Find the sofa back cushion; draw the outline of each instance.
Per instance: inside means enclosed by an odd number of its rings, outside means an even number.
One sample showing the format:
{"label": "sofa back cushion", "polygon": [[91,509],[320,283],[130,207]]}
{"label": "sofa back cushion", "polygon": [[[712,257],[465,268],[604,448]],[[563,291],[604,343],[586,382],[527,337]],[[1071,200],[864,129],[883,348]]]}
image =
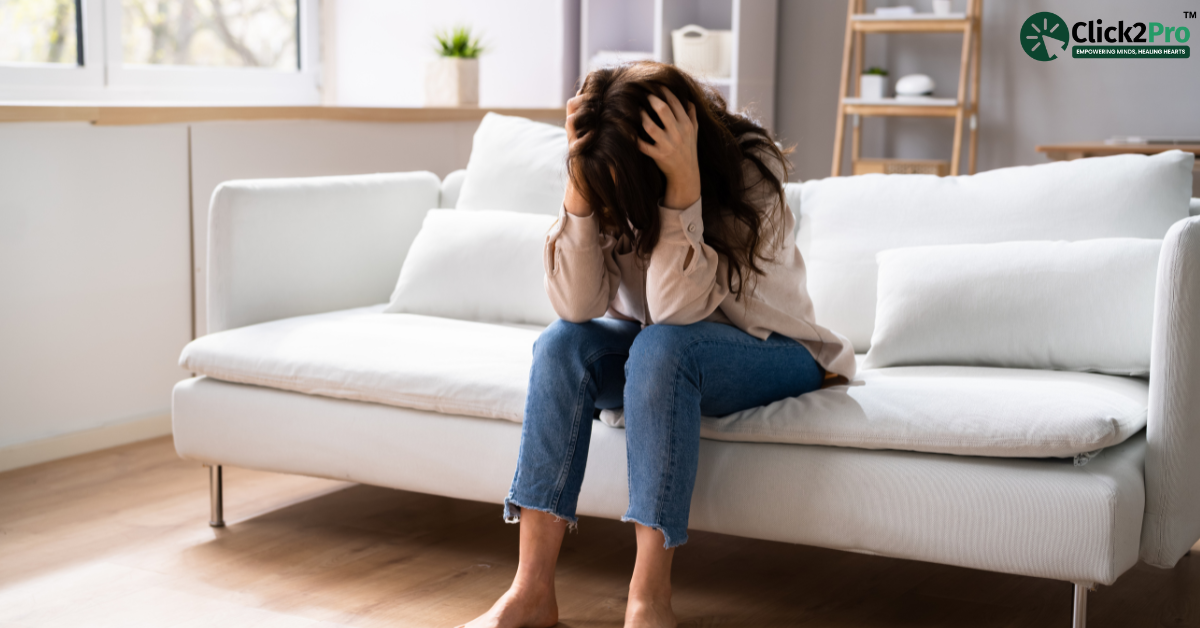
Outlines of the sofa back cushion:
{"label": "sofa back cushion", "polygon": [[513,212],[434,209],[429,211],[408,253],[386,312],[418,314],[474,321],[547,325],[557,318],[544,288],[543,248],[546,235],[555,221],[555,216]]}
{"label": "sofa back cushion", "polygon": [[1155,288],[1161,240],[1118,238],[1071,242],[1015,242],[903,248],[879,252],[878,291],[875,329],[863,368],[917,365],[956,365],[1101,372],[1124,375],[1149,374]]}
{"label": "sofa back cushion", "polygon": [[456,205],[457,209],[480,210],[500,210],[557,215],[565,193],[567,144],[566,130],[562,127],[489,112],[484,118],[474,136],[472,149]]}
{"label": "sofa back cushion", "polygon": [[979,175],[941,178],[928,175],[869,175],[808,181],[801,186],[800,204],[791,208],[800,215],[799,244],[808,268],[808,286],[818,322],[847,336],[860,353],[869,347],[875,319],[876,283],[876,253],[888,249],[915,246],[1033,240],[1078,240],[1121,237],[1161,239],[1172,224],[1188,215],[1193,155],[1171,150],[1155,156],[1125,155],[993,170]]}

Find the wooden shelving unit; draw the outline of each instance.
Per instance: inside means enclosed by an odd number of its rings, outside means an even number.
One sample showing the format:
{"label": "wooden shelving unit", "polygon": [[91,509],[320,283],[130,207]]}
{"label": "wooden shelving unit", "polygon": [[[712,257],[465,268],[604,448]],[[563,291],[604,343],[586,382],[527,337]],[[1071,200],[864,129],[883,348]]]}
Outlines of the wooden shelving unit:
{"label": "wooden shelving unit", "polygon": [[[902,116],[955,118],[955,128],[950,167],[950,175],[959,175],[964,125],[969,127],[968,172],[974,174],[976,169],[982,0],[967,0],[967,13],[939,16],[919,14],[903,18],[891,18],[863,13],[865,0],[848,0],[848,6],[832,169],[832,176],[840,176],[847,116],[853,116],[851,132],[851,158],[855,163],[861,158],[861,116]],[[859,78],[863,73],[865,36],[869,33],[962,33],[963,39],[957,98],[928,98],[920,99],[888,98],[877,100],[862,100]],[[847,94],[851,81],[854,85],[854,97]]]}

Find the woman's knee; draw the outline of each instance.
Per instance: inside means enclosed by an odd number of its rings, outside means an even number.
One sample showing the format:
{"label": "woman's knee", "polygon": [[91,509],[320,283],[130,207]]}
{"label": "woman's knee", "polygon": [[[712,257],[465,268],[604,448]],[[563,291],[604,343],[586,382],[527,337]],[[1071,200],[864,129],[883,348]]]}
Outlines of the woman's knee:
{"label": "woman's knee", "polygon": [[669,362],[685,356],[696,339],[696,333],[691,325],[685,326],[656,324],[645,327],[635,339],[630,351],[630,358],[649,363]]}
{"label": "woman's knee", "polygon": [[550,361],[557,362],[580,359],[588,335],[582,324],[571,323],[560,319],[555,321],[546,328],[536,340],[533,349],[534,359],[539,362]]}
{"label": "woman's knee", "polygon": [[618,326],[609,325],[604,321],[589,321],[581,323],[572,323],[560,319],[555,321],[545,329],[535,342],[533,350],[535,361],[566,362],[571,363],[589,361],[596,355],[612,352],[622,352],[628,349],[628,343],[620,337],[621,331]]}
{"label": "woman's knee", "polygon": [[694,370],[690,354],[691,348],[695,341],[695,332],[688,326],[662,325],[649,325],[639,334],[632,345],[626,367],[627,395],[654,397],[667,394],[681,376],[690,377]]}

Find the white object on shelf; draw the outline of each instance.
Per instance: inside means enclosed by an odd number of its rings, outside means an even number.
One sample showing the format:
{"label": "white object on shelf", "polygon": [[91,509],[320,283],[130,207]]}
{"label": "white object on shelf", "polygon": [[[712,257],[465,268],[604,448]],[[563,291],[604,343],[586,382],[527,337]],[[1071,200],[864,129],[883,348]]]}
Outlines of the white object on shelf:
{"label": "white object on shelf", "polygon": [[643,60],[654,60],[654,53],[651,51],[625,51],[599,50],[588,61],[588,72],[605,67],[611,67]]}
{"label": "white object on shelf", "polygon": [[879,7],[875,9],[875,15],[888,18],[905,17],[911,16],[916,12],[912,6],[897,6],[895,7]]}
{"label": "white object on shelf", "polygon": [[897,96],[928,96],[935,90],[935,83],[931,77],[923,74],[911,74],[900,78],[895,85],[895,89]]}
{"label": "white object on shelf", "polygon": [[729,30],[710,30],[694,24],[690,24],[678,29],[671,31],[674,64],[682,70],[707,78],[727,78],[731,76],[732,66],[733,32]]}
{"label": "white object on shelf", "polygon": [[860,76],[860,88],[861,100],[868,101],[874,101],[883,100],[886,88],[886,76],[877,74],[864,74]]}
{"label": "white object on shelf", "polygon": [[1115,136],[1103,141],[1107,145],[1144,145],[1148,144],[1147,138],[1138,136]]}
{"label": "white object on shelf", "polygon": [[450,107],[479,105],[479,72],[478,59],[471,59],[447,57],[440,57],[429,62],[426,67],[425,88],[425,106]]}
{"label": "white object on shelf", "polygon": [[935,15],[942,16],[951,14],[952,8],[952,0],[932,0],[932,11]]}
{"label": "white object on shelf", "polygon": [[904,105],[927,106],[947,106],[952,107],[957,105],[957,100],[953,98],[938,98],[926,96],[916,96],[902,97],[898,96],[893,98],[884,98],[877,100],[868,100],[864,98],[850,97],[843,98],[843,104],[876,105]]}

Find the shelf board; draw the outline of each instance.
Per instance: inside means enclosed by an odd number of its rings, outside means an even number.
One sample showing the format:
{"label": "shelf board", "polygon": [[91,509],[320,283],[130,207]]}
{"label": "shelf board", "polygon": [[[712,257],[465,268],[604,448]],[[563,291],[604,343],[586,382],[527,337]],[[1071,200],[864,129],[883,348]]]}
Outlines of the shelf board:
{"label": "shelf board", "polygon": [[[1200,156],[1200,144],[1130,144],[1112,145],[1101,142],[1062,144],[1052,145],[1039,145],[1035,147],[1036,152],[1044,153],[1052,160],[1059,160],[1125,154],[1142,154],[1151,155],[1173,150],[1179,150],[1192,153]],[[1195,162],[1193,172],[1200,173],[1200,157]]]}
{"label": "shelf board", "polygon": [[964,13],[935,14],[933,13],[914,13],[908,16],[892,16],[867,13],[863,14],[854,14],[853,19],[857,21],[919,21],[940,20],[944,21],[949,20],[965,20],[966,16]]}
{"label": "shelf board", "polygon": [[904,17],[878,16],[871,14],[858,14],[853,16],[852,25],[853,30],[857,32],[873,32],[877,33],[894,32],[964,32],[970,28],[971,21],[963,14],[936,15],[931,14],[916,14]]}
{"label": "shelf board", "polygon": [[914,98],[910,99],[900,98],[866,99],[854,97],[845,97],[842,102],[845,104],[866,105],[898,105],[920,107],[934,107],[957,106],[957,100],[953,98],[937,98],[931,97],[918,99]]}
{"label": "shelf board", "polygon": [[959,106],[956,99],[944,98],[931,98],[919,100],[902,100],[894,98],[871,100],[850,97],[842,98],[844,113],[868,116],[910,116],[933,117],[953,117],[958,114]]}

